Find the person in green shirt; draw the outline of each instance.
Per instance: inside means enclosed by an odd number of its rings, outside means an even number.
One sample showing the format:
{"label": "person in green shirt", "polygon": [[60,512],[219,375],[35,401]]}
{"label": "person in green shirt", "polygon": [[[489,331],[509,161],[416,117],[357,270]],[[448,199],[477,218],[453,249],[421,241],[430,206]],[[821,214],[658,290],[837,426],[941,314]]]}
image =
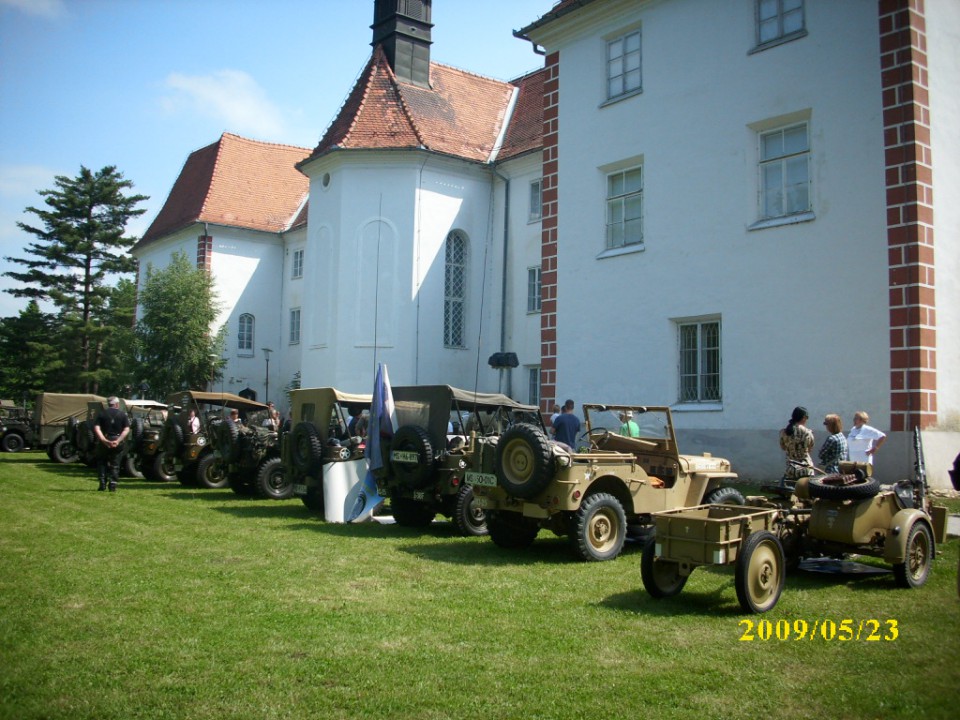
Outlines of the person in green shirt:
{"label": "person in green shirt", "polygon": [[619,433],[621,435],[633,438],[639,438],[640,434],[639,427],[636,422],[632,420],[633,416],[633,412],[630,409],[620,413],[620,418],[622,423]]}

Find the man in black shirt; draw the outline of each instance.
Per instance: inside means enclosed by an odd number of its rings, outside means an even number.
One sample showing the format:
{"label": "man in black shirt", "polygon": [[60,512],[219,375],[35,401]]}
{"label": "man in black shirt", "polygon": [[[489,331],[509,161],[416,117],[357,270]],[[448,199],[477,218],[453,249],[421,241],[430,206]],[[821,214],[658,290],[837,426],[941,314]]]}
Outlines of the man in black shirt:
{"label": "man in black shirt", "polygon": [[119,474],[119,465],[123,442],[129,432],[129,420],[125,412],[119,410],[119,400],[115,395],[107,400],[108,407],[99,412],[94,425],[94,432],[101,446],[98,458],[99,491],[107,490],[108,476],[109,472],[109,487],[110,493],[116,491]]}

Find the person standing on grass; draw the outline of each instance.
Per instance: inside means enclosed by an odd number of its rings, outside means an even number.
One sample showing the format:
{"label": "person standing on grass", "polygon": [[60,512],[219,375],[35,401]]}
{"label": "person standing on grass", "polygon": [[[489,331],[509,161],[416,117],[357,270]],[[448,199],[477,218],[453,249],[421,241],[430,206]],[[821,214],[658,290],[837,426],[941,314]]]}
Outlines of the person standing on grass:
{"label": "person standing on grass", "polygon": [[108,407],[100,411],[94,424],[94,432],[99,442],[98,463],[98,472],[99,480],[98,491],[105,491],[109,485],[109,492],[116,492],[119,475],[119,466],[123,443],[130,430],[129,420],[127,414],[119,409],[119,397],[111,396],[107,402]]}
{"label": "person standing on grass", "polygon": [[573,413],[575,405],[573,399],[567,399],[563,406],[561,413],[553,423],[555,440],[567,446],[572,450],[575,448],[577,439],[580,429],[580,421]]}

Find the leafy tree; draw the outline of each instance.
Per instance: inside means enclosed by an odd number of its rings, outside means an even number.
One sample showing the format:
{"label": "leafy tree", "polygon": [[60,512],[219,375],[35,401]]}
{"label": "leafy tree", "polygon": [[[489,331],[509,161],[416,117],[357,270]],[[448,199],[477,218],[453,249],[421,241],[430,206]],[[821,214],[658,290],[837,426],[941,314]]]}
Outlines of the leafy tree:
{"label": "leafy tree", "polygon": [[65,353],[75,362],[65,366],[65,373],[76,372],[76,383],[88,392],[97,390],[97,381],[101,377],[97,362],[106,334],[102,315],[111,292],[107,279],[116,274],[133,273],[136,269],[136,260],[126,253],[137,240],[133,237],[124,236],[124,231],[129,220],[144,213],[137,205],[148,198],[142,195],[125,195],[124,191],[134,186],[112,165],[94,173],[82,165],[78,177],[55,176],[55,189],[39,191],[47,208],[28,207],[25,212],[35,214],[40,222],[36,226],[18,222],[20,229],[38,238],[25,248],[30,257],[5,259],[24,267],[24,271],[9,271],[2,274],[18,281],[22,286],[4,290],[12,295],[37,300],[49,300],[58,308],[64,325],[63,341],[74,345]]}
{"label": "leafy tree", "polygon": [[103,340],[94,375],[99,388],[109,388],[105,394],[118,394],[124,397],[131,397],[138,392],[139,379],[141,372],[136,350],[135,320],[136,316],[137,294],[136,285],[132,280],[122,279],[111,290],[107,304],[102,315],[101,326],[105,334]]}
{"label": "leafy tree", "polygon": [[207,272],[192,265],[185,253],[175,253],[167,267],[156,271],[149,264],[139,298],[142,313],[135,333],[142,377],[150,386],[152,397],[163,399],[170,393],[184,388],[199,389],[215,382],[220,376],[226,330],[224,326],[213,336],[211,330],[218,313],[217,300],[212,278]]}
{"label": "leafy tree", "polygon": [[31,398],[43,390],[56,391],[71,390],[61,384],[64,362],[60,356],[60,349],[52,340],[58,336],[58,322],[56,317],[42,312],[36,300],[31,300],[19,316],[0,319],[0,355],[4,360],[0,365],[0,395],[20,401],[25,394]]}

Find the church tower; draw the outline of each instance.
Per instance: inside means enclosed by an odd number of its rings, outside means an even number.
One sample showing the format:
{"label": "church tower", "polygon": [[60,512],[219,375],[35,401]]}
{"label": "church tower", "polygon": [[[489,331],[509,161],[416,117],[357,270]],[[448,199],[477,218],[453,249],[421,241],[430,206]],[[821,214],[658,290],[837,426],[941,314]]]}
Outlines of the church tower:
{"label": "church tower", "polygon": [[431,0],[375,0],[375,18],[372,26],[373,34],[372,46],[382,45],[389,63],[399,81],[429,88],[429,79],[431,32]]}

